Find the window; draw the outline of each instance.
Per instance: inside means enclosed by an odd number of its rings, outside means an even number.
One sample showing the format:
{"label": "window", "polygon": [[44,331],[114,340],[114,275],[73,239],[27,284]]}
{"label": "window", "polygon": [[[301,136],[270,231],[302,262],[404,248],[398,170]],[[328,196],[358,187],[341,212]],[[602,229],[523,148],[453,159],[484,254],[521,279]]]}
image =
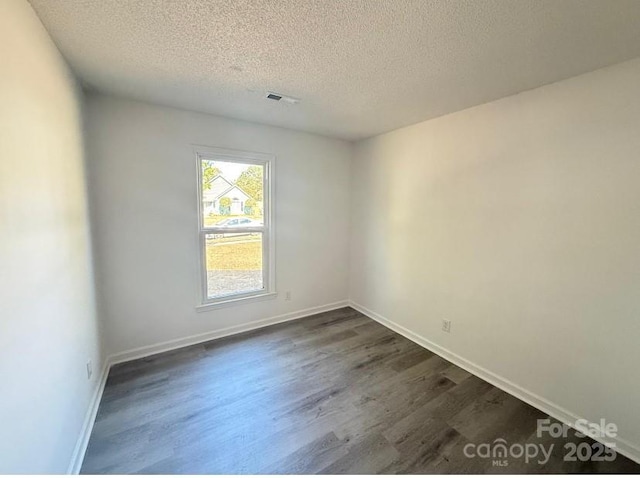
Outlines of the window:
{"label": "window", "polygon": [[273,157],[262,154],[204,148],[197,149],[199,196],[199,233],[201,260],[202,305],[211,305],[248,298],[274,295],[273,251],[274,247],[271,220],[271,183]]}

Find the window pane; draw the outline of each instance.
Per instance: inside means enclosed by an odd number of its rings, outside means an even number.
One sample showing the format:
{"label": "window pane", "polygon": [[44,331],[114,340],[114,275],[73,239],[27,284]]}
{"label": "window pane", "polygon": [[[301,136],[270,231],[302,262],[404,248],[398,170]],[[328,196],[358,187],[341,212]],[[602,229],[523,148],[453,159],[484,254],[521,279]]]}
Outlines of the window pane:
{"label": "window pane", "polygon": [[206,257],[207,293],[208,299],[227,295],[256,291],[264,288],[263,277],[262,233],[236,233],[230,232],[222,234],[207,234],[205,247]]}
{"label": "window pane", "polygon": [[[226,161],[210,160],[202,160],[202,199],[203,225],[223,227],[262,226],[264,222],[263,217],[264,202],[263,189],[264,166]],[[242,224],[237,220],[242,219]]]}

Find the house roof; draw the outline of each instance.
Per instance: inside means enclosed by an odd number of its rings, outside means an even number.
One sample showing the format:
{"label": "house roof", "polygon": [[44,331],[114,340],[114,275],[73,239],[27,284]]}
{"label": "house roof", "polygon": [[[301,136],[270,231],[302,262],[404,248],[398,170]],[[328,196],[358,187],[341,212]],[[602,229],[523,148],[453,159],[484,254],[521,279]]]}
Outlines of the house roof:
{"label": "house roof", "polygon": [[225,192],[233,187],[233,184],[220,175],[216,175],[213,179],[210,184],[210,188],[203,191],[203,197],[209,200],[214,200],[222,196]]}
{"label": "house roof", "polygon": [[231,191],[235,189],[248,198],[251,198],[251,196],[238,186],[233,184],[223,177],[219,175],[214,177],[210,184],[210,188],[204,191],[203,192],[203,198],[208,201],[218,200],[221,197],[228,195]]}
{"label": "house roof", "polygon": [[247,199],[251,198],[251,196],[245,192],[239,187],[237,185],[233,185],[233,186],[229,188],[217,197],[229,196],[228,195],[234,190],[236,190],[241,194]]}

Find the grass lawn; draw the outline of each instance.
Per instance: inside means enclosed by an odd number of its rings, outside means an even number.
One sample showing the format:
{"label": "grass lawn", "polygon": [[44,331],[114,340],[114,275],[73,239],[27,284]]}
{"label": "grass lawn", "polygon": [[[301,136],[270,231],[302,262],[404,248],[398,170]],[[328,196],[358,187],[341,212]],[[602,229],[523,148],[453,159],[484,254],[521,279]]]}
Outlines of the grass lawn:
{"label": "grass lawn", "polygon": [[227,219],[231,217],[229,216],[213,215],[209,215],[204,217],[204,226],[213,226],[218,222],[224,219]]}
{"label": "grass lawn", "polygon": [[[259,235],[234,235],[230,230],[229,235],[207,240],[206,256],[207,270],[262,270],[262,243]],[[212,226],[224,219],[234,218],[234,216],[209,215],[204,218],[204,226]],[[242,216],[260,220],[263,217]]]}
{"label": "grass lawn", "polygon": [[259,238],[247,236],[245,242],[244,238],[238,237],[233,238],[242,243],[233,243],[217,242],[221,240],[208,241],[206,251],[207,270],[262,270],[262,244]]}

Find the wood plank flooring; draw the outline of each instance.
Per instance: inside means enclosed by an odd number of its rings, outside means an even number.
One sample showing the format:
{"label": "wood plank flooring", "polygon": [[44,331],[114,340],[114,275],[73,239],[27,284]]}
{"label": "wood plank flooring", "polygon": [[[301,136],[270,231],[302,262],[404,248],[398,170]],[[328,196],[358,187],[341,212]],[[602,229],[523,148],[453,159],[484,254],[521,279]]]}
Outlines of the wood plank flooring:
{"label": "wood plank flooring", "polygon": [[[536,438],[536,419],[547,417],[541,412],[459,368],[350,308],[346,308],[198,345],[115,366],[110,372],[81,473],[157,473],[260,474],[417,473],[640,472],[640,466],[620,455],[612,462],[563,462],[565,443],[580,441],[573,434],[567,439]],[[467,443],[491,443],[499,437],[510,443],[554,444],[554,453],[545,465],[509,457],[508,466],[493,466],[491,459],[467,458],[462,451]]]}

